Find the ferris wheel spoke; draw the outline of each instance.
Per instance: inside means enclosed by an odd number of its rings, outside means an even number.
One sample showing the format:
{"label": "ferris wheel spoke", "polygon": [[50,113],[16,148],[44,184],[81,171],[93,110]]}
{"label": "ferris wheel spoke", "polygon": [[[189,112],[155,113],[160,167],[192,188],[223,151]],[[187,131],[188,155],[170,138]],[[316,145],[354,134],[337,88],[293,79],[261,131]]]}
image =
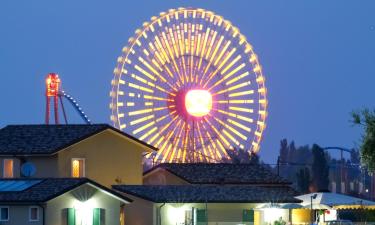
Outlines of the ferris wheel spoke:
{"label": "ferris wheel spoke", "polygon": [[[152,144],[156,138],[160,136],[174,121],[179,117],[177,116],[172,117],[174,116],[171,117],[174,118],[163,127],[161,128],[159,132],[155,134],[151,139],[150,137],[149,144]],[[159,121],[161,120],[157,121],[157,122],[161,122]],[[166,115],[165,119],[167,117]]]}
{"label": "ferris wheel spoke", "polygon": [[135,120],[131,121],[130,122],[131,127],[133,125],[135,125],[139,123],[144,122],[146,121],[154,118],[154,115],[148,115],[150,116],[145,116]]}
{"label": "ferris wheel spoke", "polygon": [[[233,133],[237,135],[239,137],[246,141],[247,139],[247,137],[237,130],[231,126],[227,124],[218,118],[214,117],[214,119],[220,123],[221,125],[229,130]],[[239,143],[239,140],[238,142],[235,138],[234,141],[235,139],[236,143]]]}
{"label": "ferris wheel spoke", "polygon": [[254,102],[254,100],[252,99],[237,99],[235,100],[223,100],[213,101],[214,103],[223,104],[253,104]]}
{"label": "ferris wheel spoke", "polygon": [[165,149],[165,146],[168,145],[168,147],[165,153],[163,154],[164,156],[162,160],[162,163],[165,162],[170,153],[171,147],[172,149],[172,143],[171,145],[170,140],[175,131],[179,125],[181,121],[179,121],[175,127],[174,127],[172,131],[170,131],[166,139],[166,140],[161,148],[164,149]]}
{"label": "ferris wheel spoke", "polygon": [[223,142],[227,147],[231,148],[233,146],[231,146],[229,141],[221,134],[215,126],[213,126],[211,122],[206,118],[204,118],[205,120],[208,124],[214,131]]}
{"label": "ferris wheel spoke", "polygon": [[218,42],[217,42],[214,50],[213,53],[208,61],[209,61],[209,62],[204,70],[202,74],[202,80],[203,80],[205,75],[207,74],[208,70],[213,62],[213,60],[216,54],[219,49],[219,47],[220,47],[223,40],[224,40],[224,36],[221,36]]}
{"label": "ferris wheel spoke", "polygon": [[[230,22],[211,12],[200,9],[188,9],[181,8],[162,13],[157,17],[152,17],[150,22],[145,22],[142,28],[135,32],[135,36],[129,39],[128,46],[124,47],[121,55],[117,60],[117,65],[114,71],[114,78],[112,82],[111,101],[112,120],[115,126],[160,149],[154,158],[161,162],[216,162],[229,157],[228,151],[235,151],[239,148],[255,152],[259,150],[259,145],[265,125],[267,104],[264,80],[258,58],[244,36]],[[200,108],[196,105],[185,102],[187,94],[191,91],[203,91],[201,96],[211,103]],[[197,107],[201,112],[197,113],[186,107]],[[193,94],[189,97],[195,98]]]}
{"label": "ferris wheel spoke", "polygon": [[143,86],[139,85],[129,82],[128,85],[128,86],[133,88],[136,89],[149,93],[153,93],[154,92],[153,90]]}
{"label": "ferris wheel spoke", "polygon": [[145,60],[141,57],[138,57],[138,60],[144,65],[151,71],[156,75],[164,82],[168,81],[154,68]]}
{"label": "ferris wheel spoke", "polygon": [[230,112],[220,109],[212,109],[220,113],[230,116],[234,118],[236,118],[240,120],[247,121],[245,122],[253,123],[253,119],[248,117],[237,114]]}
{"label": "ferris wheel spoke", "polygon": [[[203,86],[204,87],[208,86],[207,85],[211,80],[221,69],[234,53],[235,53],[236,49],[237,48],[233,48],[225,57],[214,72],[210,74],[207,80]],[[230,65],[233,63],[228,64]],[[237,56],[236,60],[238,58]]]}
{"label": "ferris wheel spoke", "polygon": [[250,95],[254,94],[254,90],[249,90],[247,91],[237,92],[229,94],[228,97],[230,98],[239,96]]}
{"label": "ferris wheel spoke", "polygon": [[239,75],[238,75],[234,78],[226,82],[225,85],[227,86],[243,78],[247,77],[250,73],[247,71],[243,73]]}
{"label": "ferris wheel spoke", "polygon": [[218,81],[210,87],[209,86],[208,90],[212,90],[215,87],[220,84],[224,81],[230,77],[234,75],[240,70],[246,66],[245,62],[244,64],[243,62],[242,64],[235,68],[230,72],[224,76]]}
{"label": "ferris wheel spoke", "polygon": [[[201,148],[203,149],[204,155],[206,159],[206,161],[209,161],[209,155],[206,149],[204,140],[203,139],[203,135],[202,135],[199,123],[197,123],[197,127],[200,143],[201,141]],[[212,156],[212,153],[211,154]]]}
{"label": "ferris wheel spoke", "polygon": [[181,76],[178,66],[177,66],[175,58],[173,54],[170,46],[165,34],[165,32],[162,32],[163,38],[162,37],[162,42],[164,43],[167,48],[170,57],[172,62],[173,62],[174,68],[179,76]]}
{"label": "ferris wheel spoke", "polygon": [[155,76],[154,76],[142,68],[136,64],[135,63],[134,67],[136,70],[140,72],[147,77],[154,81],[156,81],[156,80]]}
{"label": "ferris wheel spoke", "polygon": [[151,122],[146,124],[132,131],[134,132],[131,133],[136,134],[150,127],[151,125],[152,127],[155,123],[155,121],[153,121]]}
{"label": "ferris wheel spoke", "polygon": [[228,92],[242,88],[246,86],[248,86],[252,83],[249,81],[248,81],[235,85],[232,86],[222,90],[214,93],[212,94],[213,96],[226,93]]}
{"label": "ferris wheel spoke", "polygon": [[158,36],[156,34],[155,39],[155,46],[157,46],[158,51],[162,53],[162,55],[161,53],[164,62],[169,63],[170,63],[170,60]]}
{"label": "ferris wheel spoke", "polygon": [[251,132],[251,128],[247,126],[243,125],[243,124],[230,119],[227,119],[228,122],[248,132]]}
{"label": "ferris wheel spoke", "polygon": [[253,109],[249,108],[245,108],[232,106],[229,106],[229,110],[242,112],[253,113]]}
{"label": "ferris wheel spoke", "polygon": [[175,158],[176,152],[178,148],[178,143],[180,139],[180,136],[182,132],[185,125],[186,124],[182,121],[184,120],[180,120],[178,125],[176,127],[180,126],[181,123],[181,129],[178,129],[177,127],[178,135],[175,136],[172,144],[173,146],[173,150],[172,154],[169,158],[169,162],[172,163]]}

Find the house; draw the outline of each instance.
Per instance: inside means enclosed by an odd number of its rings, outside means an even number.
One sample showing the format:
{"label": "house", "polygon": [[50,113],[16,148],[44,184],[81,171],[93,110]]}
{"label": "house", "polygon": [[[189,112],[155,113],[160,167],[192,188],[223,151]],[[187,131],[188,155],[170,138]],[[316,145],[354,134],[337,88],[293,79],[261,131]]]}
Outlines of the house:
{"label": "house", "polygon": [[77,178],[82,177],[87,177],[95,181],[108,187],[113,184],[117,183],[128,184],[142,184],[142,159],[143,153],[157,150],[157,149],[141,141],[106,124],[84,124],[80,125],[8,125],[0,130],[0,175],[4,178],[12,178],[27,177],[44,178],[51,177],[58,178],[73,177]]}
{"label": "house", "polygon": [[220,163],[216,164],[204,163],[192,163],[182,164],[173,163],[169,164],[161,164],[144,173],[144,185],[112,185],[113,189],[134,200],[132,204],[124,207],[125,224],[144,225],[169,225],[182,224],[186,225],[221,224],[262,224],[266,222],[272,223],[277,220],[290,221],[292,216],[288,209],[266,210],[261,209],[266,203],[278,204],[297,203],[302,202],[294,197],[299,194],[291,187],[291,183],[274,174],[270,170],[259,164],[232,164]]}
{"label": "house", "polygon": [[0,224],[7,225],[42,225],[46,224],[51,225],[105,225],[103,224],[119,225],[123,205],[130,203],[132,200],[118,193],[87,178],[26,178],[21,178],[17,179],[0,179]]}
{"label": "house", "polygon": [[241,164],[219,163],[162,163],[143,173],[143,184],[161,185],[166,184],[170,185],[189,184],[236,184],[247,185],[245,184],[254,185],[289,185],[290,182],[276,175],[270,170],[260,164]]}

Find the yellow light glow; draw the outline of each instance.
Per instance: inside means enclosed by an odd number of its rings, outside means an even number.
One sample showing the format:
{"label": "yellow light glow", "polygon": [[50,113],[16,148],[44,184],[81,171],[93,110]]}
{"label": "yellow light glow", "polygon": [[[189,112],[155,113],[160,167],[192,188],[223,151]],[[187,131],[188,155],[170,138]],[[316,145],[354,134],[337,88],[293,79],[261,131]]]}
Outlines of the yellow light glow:
{"label": "yellow light glow", "polygon": [[193,116],[197,117],[201,117],[207,115],[210,111],[212,107],[212,97],[210,93],[208,91],[204,90],[191,90],[189,91],[188,91],[185,97],[185,106],[188,113]]}

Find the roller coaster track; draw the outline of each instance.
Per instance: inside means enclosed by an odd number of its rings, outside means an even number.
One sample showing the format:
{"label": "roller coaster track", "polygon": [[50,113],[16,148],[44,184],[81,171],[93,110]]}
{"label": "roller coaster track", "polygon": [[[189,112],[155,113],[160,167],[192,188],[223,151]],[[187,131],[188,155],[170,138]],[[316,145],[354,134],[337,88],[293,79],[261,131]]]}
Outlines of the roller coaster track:
{"label": "roller coaster track", "polygon": [[72,96],[68,94],[64,91],[60,91],[58,95],[60,99],[61,106],[62,106],[63,113],[64,115],[65,123],[67,123],[67,119],[63,103],[61,98],[64,97],[73,107],[78,113],[83,120],[84,120],[86,124],[91,124],[91,122],[90,120],[84,112],[77,102]]}

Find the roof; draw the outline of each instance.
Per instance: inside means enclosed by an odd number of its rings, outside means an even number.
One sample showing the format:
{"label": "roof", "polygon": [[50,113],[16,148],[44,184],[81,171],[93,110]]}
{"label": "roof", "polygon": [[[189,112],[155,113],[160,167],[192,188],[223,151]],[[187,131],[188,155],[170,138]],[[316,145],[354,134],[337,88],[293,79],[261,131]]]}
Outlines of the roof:
{"label": "roof", "polygon": [[0,182],[4,183],[7,182],[11,183],[36,181],[31,185],[26,188],[21,190],[8,191],[0,191],[0,202],[9,202],[14,203],[18,202],[22,203],[35,202],[41,203],[46,202],[78,187],[85,184],[90,184],[108,193],[125,202],[131,202],[132,200],[118,193],[91,180],[87,178],[51,178],[39,179],[41,178],[33,179],[28,178],[26,179],[0,179]]}
{"label": "roof", "polygon": [[298,194],[295,190],[288,186],[266,186],[232,185],[114,185],[112,189],[157,203],[206,203],[204,202],[213,203],[262,203],[266,202],[289,203],[298,203],[302,201],[293,197]]}
{"label": "roof", "polygon": [[145,146],[153,150],[157,150],[158,149],[107,124],[78,124],[72,125],[9,125],[1,129],[0,130],[0,155],[32,155],[36,154],[45,155],[53,154],[63,149],[89,137],[105,130],[108,129],[112,130]]}
{"label": "roof", "polygon": [[[342,194],[333,193],[327,192],[314,192],[316,193],[311,193],[303,195],[302,195],[295,197],[303,201],[301,204],[305,206],[307,206],[311,204],[311,200],[312,200],[313,207],[327,206],[331,207],[341,205],[339,206],[348,205],[361,205],[366,206],[375,205],[375,202]],[[315,195],[316,195],[315,199],[310,198]]]}
{"label": "roof", "polygon": [[165,164],[160,164],[145,172],[143,176],[146,176],[159,168],[164,169],[192,184],[265,184],[288,185],[290,184],[290,182],[273,173],[270,169],[266,168],[260,164],[251,163],[245,164],[217,163],[163,163]]}

